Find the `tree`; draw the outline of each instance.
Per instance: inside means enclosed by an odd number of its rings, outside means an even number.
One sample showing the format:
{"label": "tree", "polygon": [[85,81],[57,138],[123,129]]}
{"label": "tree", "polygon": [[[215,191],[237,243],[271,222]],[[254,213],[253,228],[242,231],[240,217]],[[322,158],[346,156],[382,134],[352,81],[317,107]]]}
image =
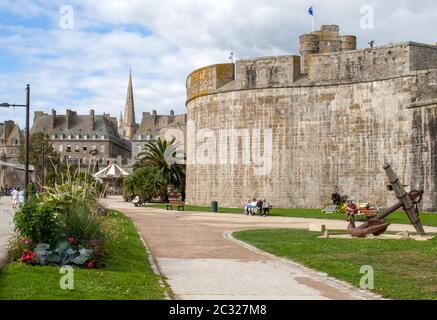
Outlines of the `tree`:
{"label": "tree", "polygon": [[150,165],[145,165],[147,166],[137,168],[132,175],[124,179],[123,184],[123,191],[124,197],[126,201],[131,201],[137,194],[141,200],[147,202],[156,197],[160,197],[165,198],[167,190],[166,181],[162,177],[158,170],[154,167]]}
{"label": "tree", "polygon": [[[48,135],[42,132],[38,132],[31,135],[29,140],[29,163],[33,165],[35,169],[36,179],[37,183],[43,185],[44,178],[46,173],[52,171],[54,166],[56,166],[59,162],[59,154],[55,151],[53,147],[50,139]],[[21,145],[19,151],[19,161],[24,164],[25,161],[25,156],[24,145]]]}
{"label": "tree", "polygon": [[167,188],[172,187],[183,193],[185,189],[185,165],[180,163],[177,152],[178,145],[174,138],[170,141],[159,139],[156,141],[147,142],[144,147],[142,152],[138,154],[139,160],[134,166],[135,171],[136,170],[150,166],[155,168],[162,179],[166,188],[165,193],[163,196],[164,200],[168,201],[168,195]]}

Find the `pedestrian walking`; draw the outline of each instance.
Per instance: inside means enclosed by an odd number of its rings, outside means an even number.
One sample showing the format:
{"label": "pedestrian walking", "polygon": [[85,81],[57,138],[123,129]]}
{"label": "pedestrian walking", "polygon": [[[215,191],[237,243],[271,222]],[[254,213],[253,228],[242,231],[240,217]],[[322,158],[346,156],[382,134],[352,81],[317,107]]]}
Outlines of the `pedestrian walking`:
{"label": "pedestrian walking", "polygon": [[11,197],[12,205],[13,209],[16,209],[18,205],[18,195],[19,191],[15,188],[14,187],[11,193]]}
{"label": "pedestrian walking", "polygon": [[25,193],[24,189],[20,188],[20,189],[18,193],[18,198],[19,206],[24,205],[25,197]]}

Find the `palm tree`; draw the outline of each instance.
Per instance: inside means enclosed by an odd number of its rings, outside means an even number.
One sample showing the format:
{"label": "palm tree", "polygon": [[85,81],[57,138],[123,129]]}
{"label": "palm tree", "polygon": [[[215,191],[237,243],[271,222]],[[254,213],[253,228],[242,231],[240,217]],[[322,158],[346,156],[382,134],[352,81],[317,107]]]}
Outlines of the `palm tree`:
{"label": "palm tree", "polygon": [[[171,186],[177,189],[184,191],[185,187],[185,165],[181,163],[182,157],[179,157],[177,153],[178,143],[173,139],[170,141],[164,140],[158,139],[159,140],[147,142],[144,147],[142,152],[138,154],[139,161],[134,165],[134,169],[146,166],[152,166],[156,168],[163,179],[167,187]],[[166,193],[164,200],[168,201],[168,193]]]}

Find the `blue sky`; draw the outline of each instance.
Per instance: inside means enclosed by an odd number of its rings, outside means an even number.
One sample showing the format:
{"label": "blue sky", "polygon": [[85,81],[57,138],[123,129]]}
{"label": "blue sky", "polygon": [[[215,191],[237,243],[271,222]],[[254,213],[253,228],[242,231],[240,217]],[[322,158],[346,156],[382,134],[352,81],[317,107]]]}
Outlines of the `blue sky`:
{"label": "blue sky", "polygon": [[[377,45],[407,41],[414,41],[435,44],[437,37],[434,33],[437,19],[437,6],[434,0],[399,1],[389,0],[320,0],[316,1],[298,0],[225,0],[221,1],[205,0],[167,0],[86,1],[26,0],[0,0],[0,102],[24,103],[24,87],[29,82],[32,87],[32,112],[36,110],[50,111],[54,107],[62,114],[68,108],[87,114],[92,107],[99,113],[108,112],[117,117],[124,107],[129,69],[132,68],[137,119],[141,119],[141,113],[155,109],[160,113],[168,113],[172,108],[178,113],[185,113],[185,78],[193,69],[214,63],[228,62],[230,47],[234,49],[236,58],[283,54],[297,54],[298,35],[311,31],[311,19],[306,10],[314,5],[316,28],[321,24],[339,24],[343,34],[354,34],[358,36],[359,47],[365,47],[370,40],[375,40]],[[23,111],[0,109],[0,121],[11,119],[23,124]],[[373,28],[362,28],[363,6],[370,6],[373,11],[374,23]],[[70,5],[75,28],[65,29],[66,13],[60,9],[65,5]]]}

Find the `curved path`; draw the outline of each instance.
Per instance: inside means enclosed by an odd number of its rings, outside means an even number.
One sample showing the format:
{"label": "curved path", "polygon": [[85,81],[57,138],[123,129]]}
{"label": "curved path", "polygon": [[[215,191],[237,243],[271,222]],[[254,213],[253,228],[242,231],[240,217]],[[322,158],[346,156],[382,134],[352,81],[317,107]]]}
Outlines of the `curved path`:
{"label": "curved path", "polygon": [[[293,262],[270,255],[232,238],[231,232],[244,229],[281,228],[295,228],[308,229],[310,223],[321,223],[326,225],[328,229],[346,229],[346,221],[280,217],[254,217],[232,214],[214,214],[203,212],[181,212],[150,208],[137,208],[128,203],[122,201],[121,197],[113,197],[103,201],[106,206],[121,211],[130,217],[147,243],[152,256],[171,287],[177,299],[327,299],[374,299],[379,298],[368,291],[357,289],[346,283],[330,278],[325,274],[311,270]],[[394,231],[411,230],[411,225],[393,225],[389,228]],[[427,231],[437,232],[437,228],[431,228]]]}

